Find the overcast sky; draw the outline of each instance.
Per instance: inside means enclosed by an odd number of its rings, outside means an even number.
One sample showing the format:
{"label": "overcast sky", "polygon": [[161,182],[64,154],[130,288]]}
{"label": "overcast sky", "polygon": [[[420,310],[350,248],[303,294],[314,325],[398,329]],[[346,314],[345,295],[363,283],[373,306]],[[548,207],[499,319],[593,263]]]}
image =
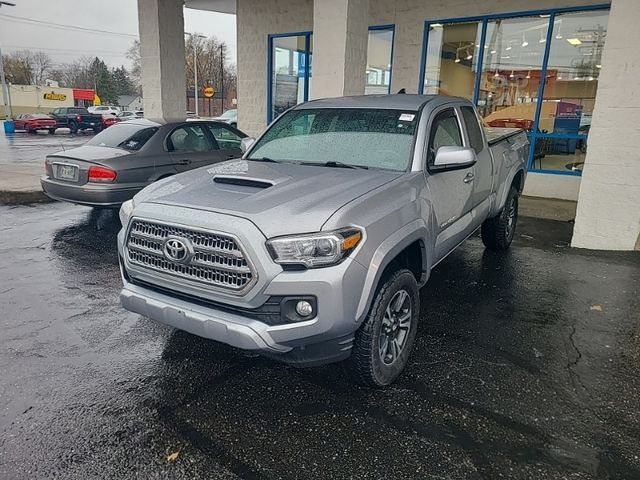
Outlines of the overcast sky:
{"label": "overcast sky", "polygon": [[[21,49],[42,50],[49,54],[56,63],[67,63],[83,55],[98,56],[111,66],[130,65],[124,54],[138,34],[137,11],[137,0],[10,0],[17,5],[13,7],[4,6],[0,8],[0,47],[4,53]],[[228,61],[236,63],[236,35],[235,16],[195,10],[185,9],[185,31],[201,33],[207,36],[214,36],[226,42],[229,47]],[[91,30],[101,30],[123,34],[117,35],[74,30],[63,27],[55,27],[35,22],[47,22],[78,27]],[[7,18],[6,15],[28,19],[32,22],[14,18]]]}

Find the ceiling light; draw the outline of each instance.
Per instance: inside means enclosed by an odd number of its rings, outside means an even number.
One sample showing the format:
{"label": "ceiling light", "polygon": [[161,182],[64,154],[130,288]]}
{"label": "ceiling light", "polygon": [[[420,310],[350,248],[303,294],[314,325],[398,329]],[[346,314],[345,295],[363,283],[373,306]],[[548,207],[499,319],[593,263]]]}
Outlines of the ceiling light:
{"label": "ceiling light", "polygon": [[592,77],[591,75],[589,78],[588,76],[588,81],[593,81],[594,79],[593,75]]}
{"label": "ceiling light", "polygon": [[512,46],[510,45],[506,47],[505,50],[508,51],[512,49]]}
{"label": "ceiling light", "polygon": [[555,38],[558,39],[562,39],[563,37],[561,33],[559,31],[558,34],[556,34]]}
{"label": "ceiling light", "polygon": [[440,23],[435,23],[430,25],[434,28],[441,28],[444,26]]}
{"label": "ceiling light", "polygon": [[599,69],[603,68],[602,67],[602,65],[600,64],[596,64],[595,67]]}
{"label": "ceiling light", "polygon": [[514,78],[514,71],[512,70],[509,76],[509,78]]}
{"label": "ceiling light", "polygon": [[466,60],[470,60],[474,57],[473,56],[472,54],[468,52],[468,54],[465,58]]}
{"label": "ceiling light", "polygon": [[567,42],[574,46],[577,46],[582,44],[582,42],[580,39],[576,38],[569,38],[568,37]]}
{"label": "ceiling light", "polygon": [[562,80],[562,76],[559,75],[557,78],[557,80]]}
{"label": "ceiling light", "polygon": [[525,36],[523,32],[523,40],[521,46],[524,47],[528,46],[529,42],[527,41]]}
{"label": "ceiling light", "polygon": [[496,70],[494,75],[492,76],[496,77],[499,77],[499,74],[497,70]]}
{"label": "ceiling light", "polygon": [[504,56],[502,56],[501,59],[508,59],[512,58],[508,55]]}
{"label": "ceiling light", "polygon": [[530,72],[529,70],[526,76],[527,79],[530,79],[531,77]]}
{"label": "ceiling light", "polygon": [[453,61],[456,63],[459,63],[461,61],[459,57],[455,57],[457,58]]}
{"label": "ceiling light", "polygon": [[493,50],[492,51],[491,49],[490,54],[496,54],[497,52],[495,49]]}

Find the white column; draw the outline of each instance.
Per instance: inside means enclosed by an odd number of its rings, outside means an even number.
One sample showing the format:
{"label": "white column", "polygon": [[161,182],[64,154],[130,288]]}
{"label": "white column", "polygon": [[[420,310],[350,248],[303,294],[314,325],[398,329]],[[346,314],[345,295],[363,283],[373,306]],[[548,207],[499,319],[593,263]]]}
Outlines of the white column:
{"label": "white column", "polygon": [[313,80],[310,93],[310,98],[320,98],[353,95],[360,95],[364,93],[368,35],[368,0],[314,0],[313,51]]}
{"label": "white column", "polygon": [[640,58],[636,49],[640,42],[640,30],[637,25],[640,14],[640,2],[636,0],[613,0],[608,23],[608,30],[602,60],[602,64],[579,195],[572,246],[591,249],[626,250],[640,249],[640,122]]}
{"label": "white column", "polygon": [[142,85],[145,117],[150,119],[183,120],[186,115],[186,94],[183,0],[138,0],[138,13],[141,57],[142,65]]}

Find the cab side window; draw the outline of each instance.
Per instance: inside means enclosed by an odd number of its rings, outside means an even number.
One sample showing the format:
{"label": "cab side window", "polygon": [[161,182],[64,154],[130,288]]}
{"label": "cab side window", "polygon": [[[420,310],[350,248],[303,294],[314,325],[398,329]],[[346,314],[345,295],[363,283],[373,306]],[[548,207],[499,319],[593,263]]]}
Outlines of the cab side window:
{"label": "cab side window", "polygon": [[210,151],[214,149],[202,126],[200,125],[182,125],[174,130],[170,135],[167,142],[168,149],[171,151],[184,152],[201,152]]}
{"label": "cab side window", "polygon": [[427,160],[428,166],[433,166],[437,152],[440,147],[447,146],[456,146],[463,147],[463,142],[460,127],[454,109],[450,108],[443,111],[437,114],[432,124],[428,147]]}
{"label": "cab side window", "polygon": [[464,120],[469,138],[470,146],[474,149],[476,154],[478,154],[484,149],[484,144],[478,120],[472,107],[461,107],[462,116]]}

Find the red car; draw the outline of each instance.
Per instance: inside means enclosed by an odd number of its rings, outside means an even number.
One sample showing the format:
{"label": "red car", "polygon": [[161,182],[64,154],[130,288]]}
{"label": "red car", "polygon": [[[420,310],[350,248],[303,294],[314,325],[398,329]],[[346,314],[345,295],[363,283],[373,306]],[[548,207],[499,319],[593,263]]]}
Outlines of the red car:
{"label": "red car", "polygon": [[117,118],[115,115],[111,114],[102,114],[102,118],[103,128],[106,128],[117,123],[121,121],[121,119]]}
{"label": "red car", "polygon": [[40,113],[35,113],[31,114],[18,114],[15,120],[15,126],[16,130],[24,130],[28,133],[34,133],[38,130],[47,130],[51,133],[54,133],[57,124],[56,120],[48,115]]}

